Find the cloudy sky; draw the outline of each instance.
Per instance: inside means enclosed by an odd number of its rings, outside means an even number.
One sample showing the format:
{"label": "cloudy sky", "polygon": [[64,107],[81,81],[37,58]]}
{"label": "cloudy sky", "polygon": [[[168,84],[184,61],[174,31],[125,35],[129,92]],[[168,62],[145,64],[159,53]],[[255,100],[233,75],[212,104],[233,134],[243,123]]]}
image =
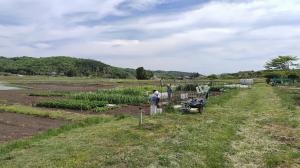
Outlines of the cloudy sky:
{"label": "cloudy sky", "polygon": [[263,69],[264,63],[271,58],[280,55],[300,55],[300,0],[242,0],[0,0],[0,55],[11,57],[24,55],[37,57],[54,56],[60,55],[96,59],[115,66],[135,68],[139,66],[143,66],[148,69],[175,70],[197,72],[205,74]]}

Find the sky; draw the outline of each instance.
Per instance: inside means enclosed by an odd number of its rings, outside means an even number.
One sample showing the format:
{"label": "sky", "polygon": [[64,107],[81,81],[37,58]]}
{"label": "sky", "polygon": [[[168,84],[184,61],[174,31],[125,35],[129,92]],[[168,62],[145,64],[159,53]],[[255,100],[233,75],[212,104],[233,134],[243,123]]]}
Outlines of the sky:
{"label": "sky", "polygon": [[192,72],[198,72],[203,74],[226,73],[249,70],[262,70],[265,62],[279,55],[300,55],[300,0],[169,0],[0,0],[0,55],[8,57],[25,56],[41,57],[54,56],[69,56],[81,58],[95,59],[114,66],[130,68],[144,67],[151,70],[172,70]]}

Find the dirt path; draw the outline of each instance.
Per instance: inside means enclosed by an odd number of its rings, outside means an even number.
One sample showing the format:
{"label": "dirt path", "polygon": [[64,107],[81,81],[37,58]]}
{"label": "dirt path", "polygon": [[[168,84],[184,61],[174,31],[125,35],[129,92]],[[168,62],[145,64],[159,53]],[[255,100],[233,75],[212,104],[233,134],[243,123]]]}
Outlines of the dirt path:
{"label": "dirt path", "polygon": [[35,117],[19,114],[12,113],[0,112],[0,143],[6,142],[10,140],[16,139],[33,135],[40,132],[45,131],[51,128],[56,128],[62,125],[67,123],[66,121],[50,119],[48,118]]}

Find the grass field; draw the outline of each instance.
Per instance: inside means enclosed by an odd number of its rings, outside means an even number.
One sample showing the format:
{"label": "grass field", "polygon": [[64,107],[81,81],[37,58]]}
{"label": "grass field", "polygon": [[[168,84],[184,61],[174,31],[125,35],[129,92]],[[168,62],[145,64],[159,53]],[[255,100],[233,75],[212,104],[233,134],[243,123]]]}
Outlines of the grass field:
{"label": "grass field", "polygon": [[0,145],[0,167],[87,167],[221,167],[300,167],[300,120],[300,109],[294,105],[294,109],[290,107],[290,97],[287,92],[260,84],[251,89],[230,92],[211,99],[208,106],[203,114],[191,114],[183,115],[175,112],[146,118],[142,127],[138,127],[138,118],[123,116],[116,117],[110,116],[92,116],[91,119],[78,115],[72,118],[70,114],[64,114],[57,112],[53,115],[37,110],[32,113],[29,107],[26,113],[14,106],[10,107],[2,107],[2,111],[21,113],[71,119],[76,120],[74,124],[27,139]]}

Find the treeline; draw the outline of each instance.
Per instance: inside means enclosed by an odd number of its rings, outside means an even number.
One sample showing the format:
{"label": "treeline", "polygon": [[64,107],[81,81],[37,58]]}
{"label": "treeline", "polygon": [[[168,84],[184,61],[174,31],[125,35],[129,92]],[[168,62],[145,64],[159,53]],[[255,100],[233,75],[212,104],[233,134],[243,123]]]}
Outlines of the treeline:
{"label": "treeline", "polygon": [[[44,57],[38,58],[25,56],[21,57],[8,58],[0,56],[0,74],[9,74],[32,75],[60,76],[76,77],[74,76],[87,76],[109,78],[130,79],[134,79],[138,76],[135,69],[114,67],[106,64],[99,61],[88,59],[83,59],[64,56],[48,57]],[[196,73],[192,73],[173,71],[151,71],[145,70],[146,74],[146,77],[140,79],[149,79],[154,77],[166,79],[171,79],[181,78],[185,76],[189,76],[191,77],[196,76],[201,74]]]}
{"label": "treeline", "polygon": [[40,75],[63,76],[67,76],[71,77],[76,76],[94,76],[112,78],[135,78],[135,70],[125,69],[115,67],[102,63],[103,62],[87,59],[81,59],[61,56],[57,57],[53,57],[37,58],[29,57],[23,56],[25,57],[16,57],[12,58],[0,57],[0,72],[4,72],[13,74],[30,75]]}
{"label": "treeline", "polygon": [[270,70],[252,71],[243,71],[236,73],[228,73],[224,74],[216,75],[215,74],[207,76],[207,78],[212,79],[232,79],[251,78],[300,78],[300,70],[296,69],[294,70]]}

